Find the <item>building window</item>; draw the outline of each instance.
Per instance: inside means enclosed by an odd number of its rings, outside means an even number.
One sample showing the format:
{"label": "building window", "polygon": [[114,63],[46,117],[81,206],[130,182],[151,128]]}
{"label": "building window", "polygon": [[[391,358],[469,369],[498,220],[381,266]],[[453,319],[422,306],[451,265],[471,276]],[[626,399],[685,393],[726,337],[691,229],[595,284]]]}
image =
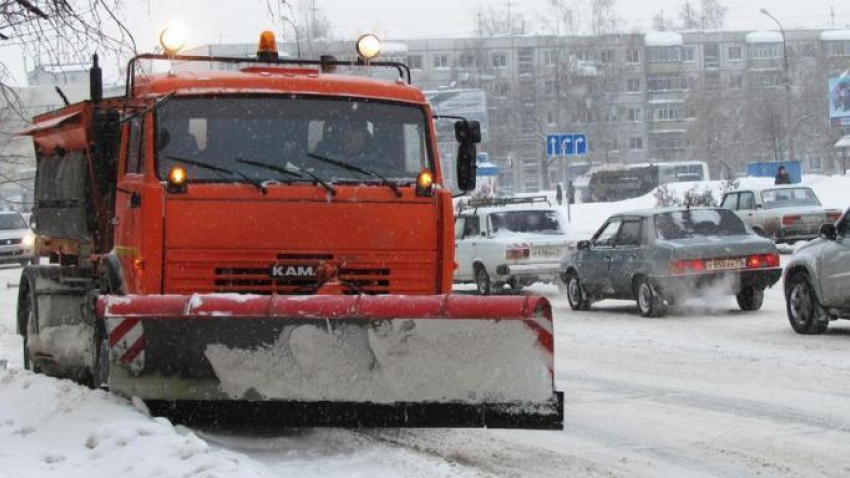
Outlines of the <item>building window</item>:
{"label": "building window", "polygon": [[653,92],[674,91],[684,91],[688,89],[688,79],[682,76],[652,75],[647,77],[647,91]]}
{"label": "building window", "polygon": [[607,110],[605,114],[605,121],[608,123],[614,123],[618,122],[618,108],[615,106],[613,106]]}
{"label": "building window", "polygon": [[421,70],[423,65],[422,56],[420,55],[412,55],[407,57],[407,64],[411,70]]}
{"label": "building window", "polygon": [[754,60],[760,60],[777,59],[782,58],[782,43],[756,43],[748,45],[748,58]]}
{"label": "building window", "polygon": [[643,112],[642,108],[628,108],[627,117],[629,122],[639,122],[643,121]]}
{"label": "building window", "polygon": [[826,55],[829,57],[841,57],[850,56],[850,41],[825,41]]}
{"label": "building window", "polygon": [[639,93],[642,91],[641,86],[641,79],[629,78],[631,79],[627,79],[627,86],[626,91],[629,93]]}
{"label": "building window", "polygon": [[820,170],[822,169],[822,165],[821,158],[818,156],[813,156],[809,158],[810,168],[812,170]]}
{"label": "building window", "polygon": [[548,108],[547,113],[547,125],[551,127],[552,127],[556,126],[556,118],[557,116],[554,110]]}
{"label": "building window", "polygon": [[555,80],[546,80],[544,84],[544,88],[546,96],[555,96],[557,91],[557,84]]}
{"label": "building window", "polygon": [[447,69],[450,67],[449,58],[447,54],[439,54],[434,56],[434,69]]}
{"label": "building window", "polygon": [[729,61],[742,61],[742,54],[743,48],[739,45],[728,46],[727,55]]}
{"label": "building window", "polygon": [[510,90],[510,86],[508,82],[503,80],[495,83],[494,88],[494,96],[503,98],[507,96]]}
{"label": "building window", "polygon": [[629,149],[634,151],[643,150],[643,138],[641,137],[636,137],[634,136],[629,138]]}
{"label": "building window", "polygon": [[783,71],[756,71],[750,73],[748,80],[748,86],[759,88],[766,88],[782,86],[783,84]]}
{"label": "building window", "polygon": [[626,53],[626,62],[632,64],[640,63],[640,49],[629,49]]}
{"label": "building window", "polygon": [[687,142],[683,132],[671,132],[669,133],[663,133],[652,135],[650,139],[650,150],[679,150],[687,148]]}
{"label": "building window", "polygon": [[614,61],[614,50],[608,49],[600,51],[602,52],[600,56],[602,64],[603,63],[613,63]]}
{"label": "building window", "polygon": [[458,62],[458,66],[461,68],[472,68],[476,67],[475,55],[470,54],[464,54],[459,57]]}
{"label": "building window", "polygon": [[495,68],[507,68],[507,54],[503,52],[494,52],[492,55],[492,66]]}
{"label": "building window", "polygon": [[591,111],[586,109],[580,109],[575,112],[574,117],[574,122],[581,124],[587,124],[593,122],[593,117]]}
{"label": "building window", "polygon": [[695,62],[695,46],[687,46],[682,49],[682,61],[687,62]]}
{"label": "building window", "polygon": [[547,66],[555,66],[558,61],[558,50],[546,50],[544,53],[544,64]]}
{"label": "building window", "polygon": [[646,49],[647,53],[647,63],[663,63],[680,62],[682,59],[682,46],[673,46],[671,47],[649,47]]}
{"label": "building window", "polygon": [[653,110],[653,121],[678,121],[682,119],[682,110],[679,104],[666,104],[655,107]]}
{"label": "building window", "polygon": [[593,62],[596,60],[596,56],[594,52],[590,50],[579,50],[575,52],[575,57],[578,61],[589,62]]}

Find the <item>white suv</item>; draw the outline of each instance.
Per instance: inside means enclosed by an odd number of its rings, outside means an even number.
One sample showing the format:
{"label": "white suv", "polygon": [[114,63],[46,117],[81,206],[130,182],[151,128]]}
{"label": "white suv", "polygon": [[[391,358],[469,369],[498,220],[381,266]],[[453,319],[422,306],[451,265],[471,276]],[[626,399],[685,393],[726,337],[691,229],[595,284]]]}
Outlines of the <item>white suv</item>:
{"label": "white suv", "polygon": [[514,291],[538,281],[555,283],[560,266],[560,259],[567,252],[568,242],[558,211],[550,207],[542,207],[536,204],[547,202],[545,197],[472,200],[460,204],[455,224],[456,244],[456,269],[454,275],[454,283],[475,283],[479,294],[486,295],[508,284]]}
{"label": "white suv", "polygon": [[21,214],[15,211],[0,211],[0,263],[18,262],[25,266],[28,263],[35,263],[36,259],[34,252],[34,248],[35,236]]}

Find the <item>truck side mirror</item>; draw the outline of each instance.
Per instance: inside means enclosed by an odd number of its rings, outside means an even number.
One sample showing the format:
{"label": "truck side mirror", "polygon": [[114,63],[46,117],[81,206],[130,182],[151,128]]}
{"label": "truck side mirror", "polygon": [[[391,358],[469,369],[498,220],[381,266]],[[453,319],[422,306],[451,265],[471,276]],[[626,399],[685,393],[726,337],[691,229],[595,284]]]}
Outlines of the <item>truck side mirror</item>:
{"label": "truck side mirror", "polygon": [[456,122],[455,123],[455,133],[457,142],[462,143],[468,142],[476,144],[481,142],[480,122],[476,121],[461,120]]}
{"label": "truck side mirror", "polygon": [[475,189],[476,185],[477,166],[476,164],[477,150],[475,144],[471,142],[461,142],[458,147],[457,162],[457,184],[459,189],[463,191],[469,191]]}
{"label": "truck side mirror", "polygon": [[819,236],[824,239],[831,240],[836,240],[837,236],[837,229],[835,225],[830,223],[826,223],[821,225],[819,233]]}

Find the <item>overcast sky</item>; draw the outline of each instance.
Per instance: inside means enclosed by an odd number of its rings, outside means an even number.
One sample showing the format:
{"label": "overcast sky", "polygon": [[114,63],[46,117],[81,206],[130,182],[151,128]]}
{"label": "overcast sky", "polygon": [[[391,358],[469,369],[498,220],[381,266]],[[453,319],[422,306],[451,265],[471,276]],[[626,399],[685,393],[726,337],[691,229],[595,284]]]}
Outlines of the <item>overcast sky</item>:
{"label": "overcast sky", "polygon": [[[508,0],[491,2],[452,0],[315,0],[317,5],[330,20],[336,34],[343,38],[354,38],[363,32],[372,31],[387,39],[462,36],[475,31],[475,13],[481,5],[507,9]],[[179,22],[189,32],[189,46],[221,42],[230,43],[256,41],[259,32],[264,29],[281,30],[269,17],[266,0],[125,0],[127,24],[136,37],[140,51],[150,51],[156,43],[159,30],[168,23]],[[847,27],[850,23],[850,0],[719,0],[729,8],[727,23],[729,29],[774,29],[772,21],[759,13],[759,8],[766,8],[788,28],[803,27],[822,28],[830,25],[830,7],[834,6],[836,27]],[[617,15],[624,20],[624,30],[649,29],[651,18],[660,11],[675,18],[684,0],[618,0]],[[511,8],[533,23],[546,14],[548,0],[511,0]],[[21,79],[23,71],[21,53],[7,47],[0,52],[0,56]],[[697,6],[700,0],[691,0]]]}

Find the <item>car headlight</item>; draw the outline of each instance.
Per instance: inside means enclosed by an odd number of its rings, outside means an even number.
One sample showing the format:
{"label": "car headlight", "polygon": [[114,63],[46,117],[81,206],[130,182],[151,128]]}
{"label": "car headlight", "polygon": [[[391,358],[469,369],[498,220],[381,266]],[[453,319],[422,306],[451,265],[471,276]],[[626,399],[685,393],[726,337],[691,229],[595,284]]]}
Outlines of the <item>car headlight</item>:
{"label": "car headlight", "polygon": [[36,236],[33,234],[27,234],[27,235],[23,237],[22,242],[23,245],[29,247],[33,246],[35,243]]}

